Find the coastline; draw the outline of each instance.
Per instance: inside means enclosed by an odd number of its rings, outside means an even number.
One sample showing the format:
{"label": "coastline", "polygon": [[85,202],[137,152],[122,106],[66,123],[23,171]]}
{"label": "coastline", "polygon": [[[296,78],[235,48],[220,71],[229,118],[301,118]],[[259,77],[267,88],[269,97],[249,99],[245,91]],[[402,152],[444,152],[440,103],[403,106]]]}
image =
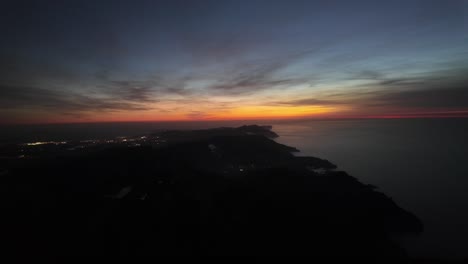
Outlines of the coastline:
{"label": "coastline", "polygon": [[[154,133],[144,138],[146,145],[129,137],[117,144],[97,145],[79,150],[79,154],[65,155],[61,152],[22,160],[9,170],[7,185],[13,190],[26,189],[23,198],[34,203],[31,212],[20,203],[14,190],[9,195],[11,207],[20,212],[11,219],[13,223],[19,219],[32,219],[26,224],[37,232],[37,216],[48,221],[60,215],[63,222],[45,223],[53,235],[44,242],[52,248],[56,246],[65,252],[76,253],[72,247],[56,244],[56,238],[77,240],[70,244],[87,242],[86,252],[105,254],[116,244],[112,240],[116,235],[123,244],[122,249],[137,254],[172,254],[233,255],[338,255],[377,256],[395,259],[406,259],[406,253],[388,237],[390,233],[422,233],[422,223],[412,214],[402,209],[386,196],[344,172],[335,170],[336,166],[328,161],[313,157],[294,156],[295,148],[280,144],[270,139],[278,136],[270,127],[245,126],[237,128],[227,128],[185,131],[167,131]],[[100,241],[106,241],[111,246],[103,248],[67,228],[76,224],[83,233]],[[145,242],[145,249],[140,249],[130,242],[133,236]],[[108,231],[95,233],[89,225]],[[189,245],[180,245],[179,241],[188,241]],[[35,177],[38,173],[44,175],[40,180]],[[103,223],[110,223],[112,232]],[[69,237],[61,237],[64,230]],[[130,231],[137,227],[141,232]],[[157,242],[148,239],[158,237]],[[43,238],[33,236],[34,240]],[[199,235],[191,236],[194,231]]]}

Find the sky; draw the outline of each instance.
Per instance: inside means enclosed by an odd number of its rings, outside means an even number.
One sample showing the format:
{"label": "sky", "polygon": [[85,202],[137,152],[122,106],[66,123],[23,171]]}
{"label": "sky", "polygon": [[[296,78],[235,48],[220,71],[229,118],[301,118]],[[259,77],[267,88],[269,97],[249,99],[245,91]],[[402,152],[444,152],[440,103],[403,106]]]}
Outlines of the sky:
{"label": "sky", "polygon": [[225,120],[317,118],[468,117],[468,1],[447,0],[433,1],[339,1],[253,0],[139,1],[98,0],[88,1],[8,1],[3,1],[0,13],[0,124],[132,121]]}

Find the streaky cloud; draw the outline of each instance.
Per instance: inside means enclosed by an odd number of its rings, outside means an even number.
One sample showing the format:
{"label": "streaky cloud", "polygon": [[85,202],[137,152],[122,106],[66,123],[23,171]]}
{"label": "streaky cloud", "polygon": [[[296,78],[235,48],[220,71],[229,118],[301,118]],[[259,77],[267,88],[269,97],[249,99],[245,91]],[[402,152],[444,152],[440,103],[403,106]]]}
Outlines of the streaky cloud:
{"label": "streaky cloud", "polygon": [[151,108],[143,104],[123,99],[118,97],[110,98],[101,98],[88,96],[80,94],[71,94],[53,90],[46,89],[38,87],[20,86],[14,86],[2,85],[0,88],[2,95],[0,98],[0,108],[5,109],[15,108],[19,106],[26,108],[31,108],[48,109],[56,112],[70,115],[88,112],[129,111],[149,110]]}

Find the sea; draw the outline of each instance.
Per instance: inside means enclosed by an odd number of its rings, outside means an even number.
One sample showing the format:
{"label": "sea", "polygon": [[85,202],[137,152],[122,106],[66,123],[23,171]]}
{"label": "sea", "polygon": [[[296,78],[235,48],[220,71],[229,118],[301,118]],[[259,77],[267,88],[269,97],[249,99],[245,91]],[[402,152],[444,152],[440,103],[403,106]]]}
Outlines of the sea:
{"label": "sea", "polygon": [[412,257],[434,259],[468,259],[468,119],[373,119],[351,120],[285,120],[194,122],[161,122],[115,123],[35,125],[0,126],[0,144],[15,142],[56,141],[94,139],[102,139],[120,136],[135,136],[157,131],[175,129],[198,129],[220,127],[230,127],[248,124],[273,125],[273,130],[280,136],[275,141],[300,149],[298,155],[313,156],[326,159],[337,165],[339,170],[344,170],[364,183],[377,186],[378,190],[391,197],[401,207],[413,213],[423,221],[425,230],[421,235],[408,236],[394,238],[404,246]]}

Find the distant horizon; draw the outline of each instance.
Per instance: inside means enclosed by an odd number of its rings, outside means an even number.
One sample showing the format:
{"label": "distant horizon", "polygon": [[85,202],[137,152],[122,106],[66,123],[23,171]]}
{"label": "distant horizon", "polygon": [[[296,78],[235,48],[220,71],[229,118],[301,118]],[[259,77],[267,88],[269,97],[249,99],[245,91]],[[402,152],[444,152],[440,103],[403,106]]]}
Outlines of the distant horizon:
{"label": "distant horizon", "polygon": [[262,118],[240,119],[203,119],[195,120],[191,119],[173,120],[123,120],[119,121],[115,120],[107,121],[106,120],[100,121],[85,121],[87,120],[71,122],[53,122],[31,123],[0,123],[0,126],[46,125],[89,124],[102,124],[135,123],[192,123],[215,122],[265,122],[272,121],[285,122],[292,121],[290,122],[299,121],[325,121],[356,120],[377,120],[400,119],[468,119],[468,114],[456,115],[413,115],[396,115],[374,116],[364,116],[342,117],[309,117],[287,118]]}

